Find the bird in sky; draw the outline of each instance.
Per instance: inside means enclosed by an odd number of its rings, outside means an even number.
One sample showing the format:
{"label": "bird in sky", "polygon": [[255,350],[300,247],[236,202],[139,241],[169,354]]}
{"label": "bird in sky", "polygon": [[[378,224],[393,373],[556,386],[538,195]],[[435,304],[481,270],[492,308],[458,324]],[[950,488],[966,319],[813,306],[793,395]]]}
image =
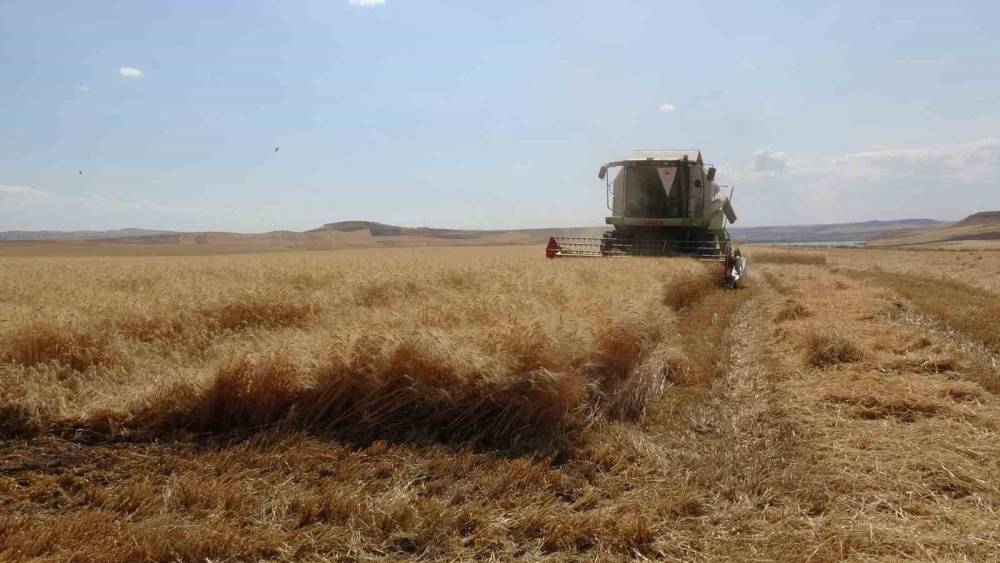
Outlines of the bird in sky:
{"label": "bird in sky", "polygon": [[78,172],[79,175],[82,175],[83,173],[82,169],[81,171]]}
{"label": "bird in sky", "polygon": [[274,152],[278,152],[280,148],[281,147],[275,147],[274,150]]}

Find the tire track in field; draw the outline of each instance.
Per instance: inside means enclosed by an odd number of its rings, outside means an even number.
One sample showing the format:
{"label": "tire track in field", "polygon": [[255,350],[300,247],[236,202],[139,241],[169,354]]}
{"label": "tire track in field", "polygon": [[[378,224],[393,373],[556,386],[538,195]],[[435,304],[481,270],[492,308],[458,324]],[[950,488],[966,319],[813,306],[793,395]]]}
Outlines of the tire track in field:
{"label": "tire track in field", "polygon": [[901,298],[889,312],[893,320],[905,322],[917,327],[925,333],[946,341],[951,347],[955,348],[975,366],[966,372],[984,388],[994,393],[1000,393],[1000,296],[987,290],[970,286],[953,280],[935,279],[906,274],[894,274],[883,272],[852,272],[847,273],[852,279],[871,282],[892,291]]}
{"label": "tire track in field", "polygon": [[736,554],[747,559],[795,560],[813,541],[807,513],[812,509],[811,489],[803,485],[803,474],[813,463],[808,436],[803,432],[788,405],[788,395],[780,384],[789,371],[784,358],[773,353],[767,326],[761,322],[777,298],[774,292],[759,285],[746,291],[746,298],[734,313],[730,327],[724,336],[726,343],[726,368],[714,381],[708,397],[689,423],[700,436],[689,444],[694,450],[687,476],[709,495],[704,501],[704,514],[694,542],[690,536],[668,536],[670,543],[689,542],[690,551],[684,557],[731,558]]}
{"label": "tire track in field", "polygon": [[[814,505],[804,519],[813,531],[813,548],[794,558],[837,559],[846,557],[984,559],[996,554],[1000,544],[1000,527],[995,516],[1000,505],[1000,438],[1000,400],[969,381],[971,367],[954,348],[921,327],[902,322],[892,313],[899,308],[897,296],[878,284],[805,266],[774,266],[765,271],[772,292],[795,296],[783,300],[802,306],[803,315],[781,317],[779,308],[760,322],[769,324],[774,353],[783,356],[792,369],[789,377],[779,382],[800,430],[806,435],[815,455],[809,468],[801,473],[803,487],[798,496],[813,499]],[[814,333],[834,334],[860,349],[861,356],[818,366],[809,363],[808,342]]]}

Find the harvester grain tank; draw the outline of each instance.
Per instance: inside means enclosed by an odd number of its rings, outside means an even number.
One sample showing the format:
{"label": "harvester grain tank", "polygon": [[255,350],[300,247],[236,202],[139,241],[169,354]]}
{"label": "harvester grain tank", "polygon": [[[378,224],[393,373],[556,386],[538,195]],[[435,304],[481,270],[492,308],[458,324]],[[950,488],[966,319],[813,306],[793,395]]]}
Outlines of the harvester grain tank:
{"label": "harvester grain tank", "polygon": [[[546,250],[548,257],[577,256],[657,256],[688,255],[700,260],[718,262],[722,265],[721,278],[727,286],[734,287],[746,276],[748,263],[729,236],[726,225],[737,220],[730,197],[719,193],[722,187],[715,182],[716,168],[705,166],[700,150],[639,150],[630,158],[601,165],[598,177],[606,182],[607,205],[611,212],[605,222],[613,227],[603,238],[552,237]],[[612,181],[611,172],[617,170]]]}

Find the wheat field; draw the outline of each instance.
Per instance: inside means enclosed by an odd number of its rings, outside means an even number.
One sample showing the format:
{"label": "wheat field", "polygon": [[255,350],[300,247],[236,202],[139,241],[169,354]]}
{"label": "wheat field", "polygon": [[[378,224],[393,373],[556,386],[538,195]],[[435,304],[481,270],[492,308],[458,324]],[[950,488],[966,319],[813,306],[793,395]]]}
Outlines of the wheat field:
{"label": "wheat field", "polygon": [[[635,258],[546,260],[538,247],[430,247],[201,256],[7,257],[0,266],[0,560],[203,561],[208,560],[527,559],[704,559],[806,560],[923,558],[987,559],[999,553],[1000,407],[996,398],[995,326],[970,313],[991,303],[987,288],[963,293],[950,284],[871,267],[877,255],[763,249],[749,288],[729,292],[716,287],[713,270],[692,260]],[[968,307],[942,307],[942,286],[951,302]]]}

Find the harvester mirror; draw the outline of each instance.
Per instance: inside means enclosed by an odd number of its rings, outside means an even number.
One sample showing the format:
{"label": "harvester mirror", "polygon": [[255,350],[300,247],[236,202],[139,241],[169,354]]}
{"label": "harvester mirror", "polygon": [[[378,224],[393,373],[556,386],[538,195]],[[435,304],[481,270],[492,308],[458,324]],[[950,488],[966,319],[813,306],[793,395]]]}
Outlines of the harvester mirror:
{"label": "harvester mirror", "polygon": [[716,168],[711,166],[708,170],[707,176],[707,180],[710,182],[714,181],[715,176],[716,172]]}
{"label": "harvester mirror", "polygon": [[607,166],[601,166],[600,170],[598,175],[599,179],[603,180],[606,178],[607,172]]}

